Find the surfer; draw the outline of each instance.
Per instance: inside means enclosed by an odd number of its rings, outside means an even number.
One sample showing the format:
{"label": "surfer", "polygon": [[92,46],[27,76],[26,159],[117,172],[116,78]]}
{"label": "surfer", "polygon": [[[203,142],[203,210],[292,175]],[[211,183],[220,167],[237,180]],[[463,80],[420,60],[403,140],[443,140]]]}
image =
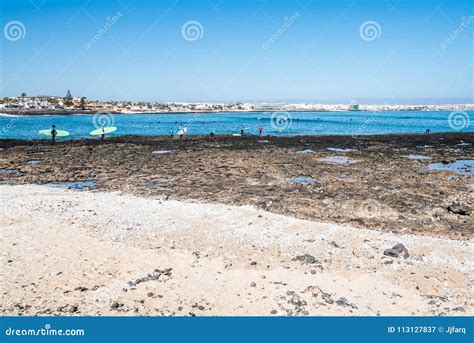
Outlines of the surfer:
{"label": "surfer", "polygon": [[53,144],[55,143],[56,135],[57,137],[57,132],[55,124],[54,123],[51,127],[51,131],[52,143]]}
{"label": "surfer", "polygon": [[244,129],[242,126],[240,129],[240,133],[243,137],[244,133]]}
{"label": "surfer", "polygon": [[262,136],[263,128],[262,126],[259,126],[258,131],[259,129],[259,136]]}
{"label": "surfer", "polygon": [[183,125],[180,125],[180,127],[178,131],[179,138],[182,139],[183,135],[185,135],[187,131],[187,127]]}
{"label": "surfer", "polygon": [[105,136],[117,131],[117,127],[111,127],[113,126],[108,127],[104,125],[103,124],[100,128],[96,128],[96,129],[90,132],[90,135],[99,137],[100,135],[100,140],[103,141],[105,140]]}

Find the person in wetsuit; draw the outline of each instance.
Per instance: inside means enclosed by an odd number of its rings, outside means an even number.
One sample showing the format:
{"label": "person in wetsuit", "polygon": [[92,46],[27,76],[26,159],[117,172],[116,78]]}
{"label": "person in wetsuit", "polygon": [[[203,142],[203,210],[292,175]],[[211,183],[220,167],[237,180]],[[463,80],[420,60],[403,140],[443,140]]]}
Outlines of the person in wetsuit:
{"label": "person in wetsuit", "polygon": [[105,125],[102,125],[102,128],[101,141],[103,141],[105,137]]}
{"label": "person in wetsuit", "polygon": [[52,140],[52,144],[55,144],[56,136],[57,136],[57,132],[55,124],[54,123],[51,127],[51,134]]}

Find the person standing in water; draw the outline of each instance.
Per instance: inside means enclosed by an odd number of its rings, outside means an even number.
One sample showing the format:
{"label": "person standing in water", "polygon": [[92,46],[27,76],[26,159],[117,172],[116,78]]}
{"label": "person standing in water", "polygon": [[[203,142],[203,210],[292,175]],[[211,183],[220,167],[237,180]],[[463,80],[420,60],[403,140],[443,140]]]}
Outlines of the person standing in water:
{"label": "person standing in water", "polygon": [[244,129],[242,126],[240,129],[240,133],[243,137],[244,133]]}
{"label": "person standing in water", "polygon": [[101,141],[103,141],[105,137],[105,125],[102,125],[102,128]]}
{"label": "person standing in water", "polygon": [[57,132],[55,124],[54,123],[51,127],[51,134],[52,140],[52,144],[55,144],[55,140],[57,135]]}
{"label": "person standing in water", "polygon": [[259,136],[262,136],[263,128],[262,126],[259,126],[258,131],[259,129]]}

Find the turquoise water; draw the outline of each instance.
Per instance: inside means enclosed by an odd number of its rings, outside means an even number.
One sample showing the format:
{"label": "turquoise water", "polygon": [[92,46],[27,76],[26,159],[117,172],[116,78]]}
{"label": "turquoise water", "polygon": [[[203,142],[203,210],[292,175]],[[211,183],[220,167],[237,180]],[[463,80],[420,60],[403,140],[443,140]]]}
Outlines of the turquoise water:
{"label": "turquoise water", "polygon": [[90,137],[89,132],[95,129],[94,122],[104,123],[108,126],[117,126],[119,130],[110,135],[142,135],[147,136],[168,135],[171,129],[176,133],[181,125],[186,125],[188,129],[188,135],[208,135],[212,130],[217,134],[230,134],[239,133],[242,126],[245,134],[258,134],[258,127],[263,126],[263,135],[318,135],[337,134],[352,135],[398,133],[421,133],[428,129],[434,132],[473,131],[474,121],[474,111],[465,112],[464,123],[454,123],[455,130],[449,124],[449,111],[400,111],[370,112],[361,111],[357,112],[294,112],[290,113],[278,112],[276,119],[272,119],[272,112],[232,113],[170,114],[133,114],[105,115],[101,117],[90,115],[60,115],[26,116],[17,117],[4,115],[0,115],[0,138],[34,139],[47,138],[38,134],[38,130],[47,129],[54,123],[59,130],[68,130],[71,134],[69,138]]}

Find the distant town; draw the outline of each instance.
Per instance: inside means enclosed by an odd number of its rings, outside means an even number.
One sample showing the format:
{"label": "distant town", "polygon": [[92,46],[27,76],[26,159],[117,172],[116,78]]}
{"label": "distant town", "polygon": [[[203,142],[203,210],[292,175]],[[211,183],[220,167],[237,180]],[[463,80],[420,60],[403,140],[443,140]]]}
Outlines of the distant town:
{"label": "distant town", "polygon": [[74,97],[68,89],[66,96],[27,96],[26,92],[18,96],[0,98],[0,113],[11,114],[60,114],[93,113],[104,112],[117,114],[124,113],[185,113],[208,112],[232,112],[281,111],[289,112],[302,111],[398,111],[415,110],[428,111],[447,110],[451,111],[458,110],[474,110],[474,104],[412,105],[377,105],[352,103],[348,104],[326,104],[304,103],[246,103],[236,102],[224,103],[192,102],[142,102],[120,101],[107,101],[89,100],[84,97]]}

